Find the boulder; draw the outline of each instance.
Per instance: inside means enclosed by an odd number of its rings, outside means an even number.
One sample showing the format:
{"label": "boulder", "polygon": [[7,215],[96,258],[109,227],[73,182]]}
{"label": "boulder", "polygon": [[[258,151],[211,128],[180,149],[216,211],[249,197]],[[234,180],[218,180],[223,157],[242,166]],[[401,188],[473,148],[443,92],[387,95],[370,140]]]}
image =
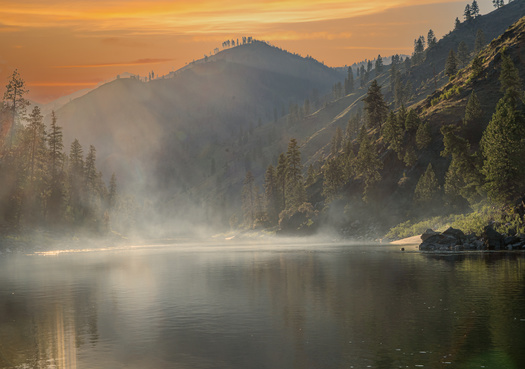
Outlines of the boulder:
{"label": "boulder", "polygon": [[427,240],[428,238],[432,236],[437,235],[440,233],[435,231],[434,231],[431,229],[427,229],[421,236],[421,238],[423,242]]}
{"label": "boulder", "polygon": [[464,232],[458,229],[455,229],[451,227],[449,227],[449,228],[442,233],[442,234],[454,237],[458,240],[462,240],[466,237],[465,236]]}
{"label": "boulder", "polygon": [[485,249],[492,250],[499,250],[503,249],[505,245],[504,240],[504,236],[502,235],[493,228],[491,224],[483,228],[484,230],[482,236],[484,243]]}
{"label": "boulder", "polygon": [[420,245],[418,250],[425,251],[445,251],[452,250],[456,246],[457,242],[456,238],[448,235],[437,233],[426,238]]}

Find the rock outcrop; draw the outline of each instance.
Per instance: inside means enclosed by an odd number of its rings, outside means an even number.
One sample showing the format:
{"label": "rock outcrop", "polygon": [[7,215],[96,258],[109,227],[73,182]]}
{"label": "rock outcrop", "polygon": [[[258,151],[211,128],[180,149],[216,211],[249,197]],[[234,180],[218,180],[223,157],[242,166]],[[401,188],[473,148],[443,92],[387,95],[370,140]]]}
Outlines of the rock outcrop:
{"label": "rock outcrop", "polygon": [[509,236],[503,235],[496,231],[491,224],[484,228],[482,236],[478,237],[473,234],[465,235],[460,229],[449,228],[441,233],[428,229],[421,235],[422,242],[418,249],[422,251],[461,251],[484,250],[525,250],[525,235],[515,235]]}

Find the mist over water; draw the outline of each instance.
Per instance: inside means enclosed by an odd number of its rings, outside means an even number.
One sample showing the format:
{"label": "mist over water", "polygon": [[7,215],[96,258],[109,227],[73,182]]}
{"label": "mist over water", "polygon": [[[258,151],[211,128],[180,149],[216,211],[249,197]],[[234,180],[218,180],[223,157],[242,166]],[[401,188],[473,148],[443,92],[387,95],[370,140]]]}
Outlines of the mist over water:
{"label": "mist over water", "polygon": [[521,368],[525,363],[522,343],[525,336],[524,257],[518,254],[427,255],[415,252],[400,252],[398,247],[375,245],[360,246],[341,243],[312,243],[301,239],[283,243],[253,243],[233,242],[168,244],[159,242],[119,248],[94,250],[88,248],[71,252],[34,254],[0,258],[0,368],[89,368],[99,367],[156,368],[293,368],[344,367],[350,368],[451,367]]}

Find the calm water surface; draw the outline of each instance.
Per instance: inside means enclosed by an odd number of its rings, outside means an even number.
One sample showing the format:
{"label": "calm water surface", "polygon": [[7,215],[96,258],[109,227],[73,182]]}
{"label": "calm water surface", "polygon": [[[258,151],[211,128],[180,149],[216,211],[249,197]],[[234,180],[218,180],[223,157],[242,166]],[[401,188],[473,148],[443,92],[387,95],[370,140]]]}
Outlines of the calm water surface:
{"label": "calm water surface", "polygon": [[525,280],[524,255],[503,253],[456,255],[434,255],[399,251],[399,247],[338,244],[297,244],[275,245],[167,245],[53,254],[0,257],[0,368],[386,368],[525,368]]}

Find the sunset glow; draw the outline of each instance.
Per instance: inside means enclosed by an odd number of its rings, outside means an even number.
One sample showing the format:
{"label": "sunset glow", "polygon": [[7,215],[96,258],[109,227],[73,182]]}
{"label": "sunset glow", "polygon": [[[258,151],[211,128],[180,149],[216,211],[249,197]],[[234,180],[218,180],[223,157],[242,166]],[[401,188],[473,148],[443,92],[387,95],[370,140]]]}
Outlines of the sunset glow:
{"label": "sunset glow", "polygon": [[[295,53],[312,56],[330,66],[348,65],[366,58],[373,59],[378,54],[411,53],[414,38],[426,33],[431,26],[439,37],[452,28],[455,17],[461,17],[465,2],[452,0],[381,0],[357,1],[353,0],[307,1],[263,1],[243,2],[232,0],[218,2],[209,0],[185,1],[72,1],[54,0],[45,2],[29,0],[2,4],[0,11],[0,75],[2,89],[7,78],[15,68],[19,69],[30,89],[30,98],[42,102],[48,102],[58,97],[112,78],[123,72],[145,75],[153,70],[157,76],[166,74],[210,53],[226,39],[238,39],[245,35],[264,40]],[[480,2],[481,12],[487,12],[492,4]]]}

